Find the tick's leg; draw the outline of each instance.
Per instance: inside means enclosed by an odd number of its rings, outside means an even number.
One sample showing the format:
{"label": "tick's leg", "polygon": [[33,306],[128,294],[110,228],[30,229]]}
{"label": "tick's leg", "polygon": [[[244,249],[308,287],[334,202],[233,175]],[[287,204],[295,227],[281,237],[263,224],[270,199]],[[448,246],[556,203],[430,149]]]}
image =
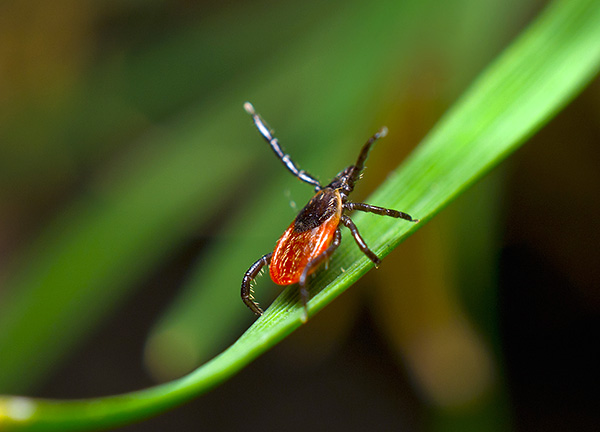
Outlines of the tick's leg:
{"label": "tick's leg", "polygon": [[268,253],[262,257],[251,266],[244,275],[241,287],[241,296],[243,301],[246,305],[249,308],[258,316],[262,315],[263,311],[253,297],[251,283],[258,275],[264,266],[268,265],[271,259],[272,253]]}
{"label": "tick's leg", "polygon": [[351,219],[347,216],[343,215],[341,221],[345,226],[349,228],[358,246],[363,253],[377,266],[382,262],[377,255],[371,251],[359,233],[357,228]]}
{"label": "tick's leg", "polygon": [[273,136],[272,132],[262,119],[259,114],[257,114],[252,104],[247,101],[244,105],[244,109],[251,115],[257,128],[266,141],[268,142],[275,153],[289,171],[300,180],[305,182],[314,186],[316,191],[318,191],[322,189],[320,182],[304,170],[299,169],[291,159],[289,155],[284,153],[277,139]]}
{"label": "tick's leg", "polygon": [[341,232],[339,228],[337,228],[332,241],[328,248],[312,260],[308,262],[301,275],[299,280],[300,296],[304,309],[304,313],[301,321],[306,322],[308,318],[308,309],[307,305],[309,298],[309,294],[307,288],[307,281],[308,275],[331,256],[341,243]]}
{"label": "tick's leg", "polygon": [[369,151],[373,145],[379,138],[383,138],[387,135],[388,131],[387,127],[383,126],[379,131],[369,138],[361,150],[361,151],[354,166],[354,168],[351,179],[353,183],[354,182],[359,181],[361,172],[364,168],[364,164],[368,156]]}
{"label": "tick's leg", "polygon": [[343,206],[348,210],[356,210],[360,211],[373,213],[384,216],[388,216],[396,218],[400,218],[412,222],[419,222],[419,219],[413,219],[409,214],[395,210],[374,206],[369,204],[363,203],[346,202]]}

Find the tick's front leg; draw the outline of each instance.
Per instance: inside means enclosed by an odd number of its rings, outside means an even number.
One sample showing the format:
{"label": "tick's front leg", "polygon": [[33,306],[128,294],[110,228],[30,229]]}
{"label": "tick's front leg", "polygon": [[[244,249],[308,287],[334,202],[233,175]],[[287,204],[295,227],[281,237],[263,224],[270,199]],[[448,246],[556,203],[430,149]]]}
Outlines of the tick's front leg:
{"label": "tick's front leg", "polygon": [[243,278],[241,288],[241,296],[243,301],[249,309],[250,309],[258,316],[262,315],[263,311],[253,297],[251,283],[258,275],[264,266],[268,265],[270,263],[272,252],[265,255],[258,260],[248,269]]}

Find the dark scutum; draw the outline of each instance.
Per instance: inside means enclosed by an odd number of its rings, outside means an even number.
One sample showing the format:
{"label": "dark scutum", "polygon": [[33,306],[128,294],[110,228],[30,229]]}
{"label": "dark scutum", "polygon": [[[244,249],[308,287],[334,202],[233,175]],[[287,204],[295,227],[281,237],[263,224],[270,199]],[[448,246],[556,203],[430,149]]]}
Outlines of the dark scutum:
{"label": "dark scutum", "polygon": [[302,232],[310,230],[319,226],[329,219],[338,209],[339,205],[339,194],[334,190],[326,187],[324,190],[316,194],[300,212],[295,220],[294,227],[295,232]]}

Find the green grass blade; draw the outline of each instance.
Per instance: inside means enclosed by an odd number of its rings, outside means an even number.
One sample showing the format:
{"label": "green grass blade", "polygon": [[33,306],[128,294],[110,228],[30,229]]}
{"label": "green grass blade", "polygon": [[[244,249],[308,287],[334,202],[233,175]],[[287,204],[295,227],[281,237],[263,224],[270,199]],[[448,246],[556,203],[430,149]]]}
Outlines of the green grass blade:
{"label": "green grass blade", "polygon": [[[377,192],[369,201],[376,204],[400,208],[426,220],[438,211],[462,190],[503,159],[580,91],[598,71],[600,64],[600,4],[594,0],[566,0],[553,3],[548,9],[474,84],[448,113],[408,160]],[[0,400],[0,427],[4,430],[77,430],[107,428],[148,417],[192,398],[219,384],[285,337],[300,325],[301,309],[294,289],[288,289],[238,341],[216,358],[187,376],[175,381],[148,389],[118,396],[78,401],[53,401],[7,397]],[[370,268],[368,260],[346,241],[332,260],[330,271],[321,273],[315,278],[314,291],[319,291],[310,303],[311,314],[321,309]],[[370,219],[365,215],[360,223],[375,241],[371,244],[377,254],[386,254],[413,230],[416,225]],[[341,266],[346,271],[340,275]]]}

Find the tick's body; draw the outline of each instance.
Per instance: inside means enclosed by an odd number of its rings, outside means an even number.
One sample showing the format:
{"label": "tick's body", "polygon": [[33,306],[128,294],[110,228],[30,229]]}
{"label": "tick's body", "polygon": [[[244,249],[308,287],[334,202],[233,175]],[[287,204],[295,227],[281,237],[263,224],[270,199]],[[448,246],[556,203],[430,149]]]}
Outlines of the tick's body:
{"label": "tick's body", "polygon": [[[270,275],[273,281],[280,285],[287,285],[299,282],[303,272],[312,261],[325,252],[332,242],[336,231],[339,225],[342,214],[342,201],[339,191],[327,188],[317,193],[298,215],[279,240],[272,255],[270,265]],[[309,273],[316,270],[315,266]]]}
{"label": "tick's body", "polygon": [[357,210],[404,219],[413,222],[419,222],[409,215],[399,211],[372,206],[364,203],[353,203],[348,201],[348,196],[354,188],[354,184],[359,178],[370,148],[377,139],[386,135],[387,129],[383,128],[369,139],[362,149],[356,163],[340,172],[331,183],[324,187],[314,177],[297,167],[288,155],[284,154],[278,142],[256,112],[251,104],[247,102],[244,107],[252,117],[259,131],[286,167],[299,179],[314,186],[316,194],[300,212],[278,241],[273,252],[265,255],[252,265],[243,278],[241,292],[244,303],[258,315],[262,315],[262,310],[252,297],[250,285],[265,265],[269,265],[270,275],[273,281],[281,286],[299,283],[301,297],[305,311],[304,322],[308,315],[307,304],[308,300],[307,277],[326,261],[340,244],[341,238],[340,223],[349,228],[360,249],[377,266],[381,260],[368,248],[351,219],[342,213],[346,210]]}

